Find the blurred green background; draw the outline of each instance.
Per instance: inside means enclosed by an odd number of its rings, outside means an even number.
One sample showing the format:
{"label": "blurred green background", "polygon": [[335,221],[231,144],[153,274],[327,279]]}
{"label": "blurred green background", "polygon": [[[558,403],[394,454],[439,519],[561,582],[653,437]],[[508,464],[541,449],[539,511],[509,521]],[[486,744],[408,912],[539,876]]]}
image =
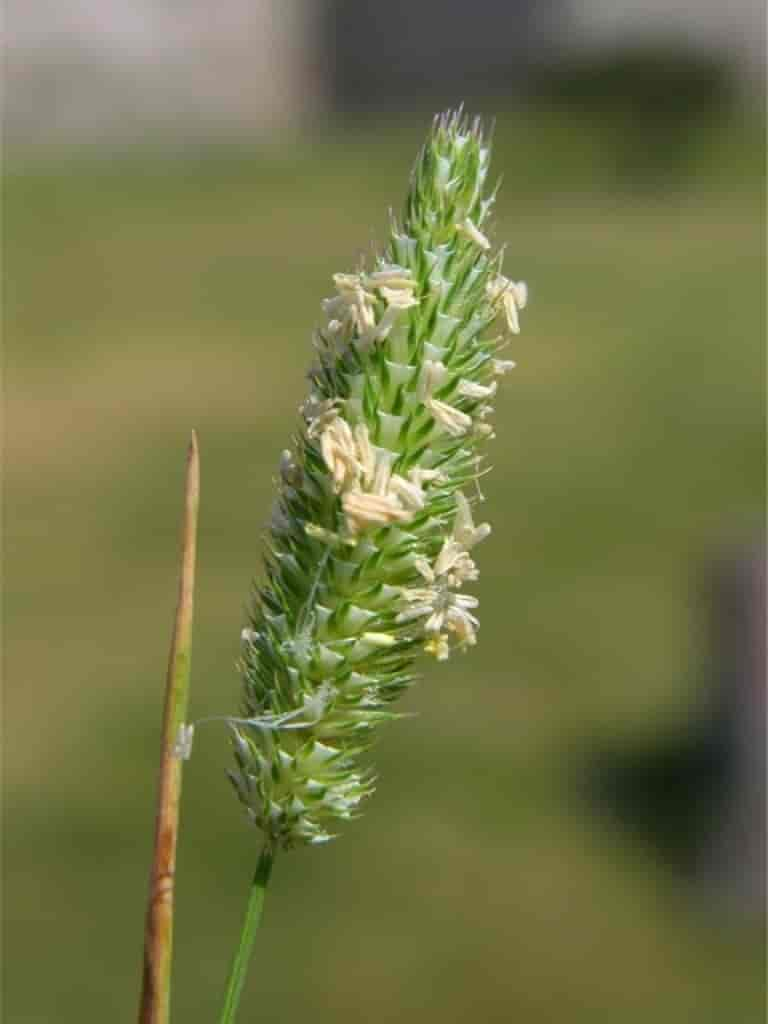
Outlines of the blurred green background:
{"label": "blurred green background", "polygon": [[[404,707],[419,714],[385,731],[374,756],[381,782],[363,817],[329,847],[286,855],[277,865],[244,1002],[243,1021],[662,1021],[743,1022],[761,1020],[763,952],[760,924],[718,914],[695,884],[672,873],[641,843],[592,815],[581,789],[584,758],[605,741],[627,743],[690,720],[705,655],[692,619],[690,575],[724,535],[750,536],[763,500],[763,136],[760,121],[742,112],[700,117],[680,152],[644,152],[639,181],[633,174],[632,139],[611,114],[536,107],[498,116],[494,168],[504,175],[493,235],[509,242],[506,271],[529,282],[531,302],[512,353],[519,367],[503,385],[486,493],[494,534],[480,552],[482,632],[477,650],[444,666],[429,665]],[[9,162],[6,179],[6,532],[5,1007],[14,1024],[132,1020],[137,1003],[164,671],[175,599],[184,451],[191,427],[200,433],[203,485],[192,697],[193,718],[231,713],[239,701],[235,662],[244,601],[255,573],[279,453],[295,428],[313,326],[334,271],[352,268],[385,235],[387,207],[399,207],[426,121],[407,118],[345,124],[296,146],[252,148],[222,145]],[[186,773],[179,864],[174,1016],[179,1022],[215,1020],[258,846],[224,777],[229,759],[225,728],[201,725]]]}

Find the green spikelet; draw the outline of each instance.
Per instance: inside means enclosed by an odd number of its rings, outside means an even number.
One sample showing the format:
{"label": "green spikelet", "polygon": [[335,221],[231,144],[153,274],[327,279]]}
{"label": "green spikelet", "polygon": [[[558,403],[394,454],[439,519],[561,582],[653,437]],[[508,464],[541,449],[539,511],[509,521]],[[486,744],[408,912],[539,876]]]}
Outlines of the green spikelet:
{"label": "green spikelet", "polygon": [[[456,112],[438,116],[413,172],[402,223],[393,222],[388,248],[370,270],[334,276],[336,295],[322,303],[327,322],[314,334],[318,360],[311,372],[312,392],[302,407],[303,424],[292,451],[283,454],[266,558],[267,584],[256,591],[250,623],[242,637],[243,716],[232,721],[236,770],[230,774],[241,801],[272,845],[327,842],[334,819],[351,819],[373,788],[373,776],[359,764],[378,724],[396,717],[389,705],[411,684],[414,659],[422,649],[440,659],[476,643],[476,599],[460,590],[479,576],[469,551],[491,531],[487,524],[475,526],[464,488],[478,478],[481,443],[493,435],[488,419],[499,376],[515,364],[495,358],[504,334],[518,333],[518,312],[526,303],[526,286],[500,276],[500,261],[482,231],[494,199],[484,192],[490,153],[481,125]],[[487,337],[497,319],[504,326],[501,337]]]}

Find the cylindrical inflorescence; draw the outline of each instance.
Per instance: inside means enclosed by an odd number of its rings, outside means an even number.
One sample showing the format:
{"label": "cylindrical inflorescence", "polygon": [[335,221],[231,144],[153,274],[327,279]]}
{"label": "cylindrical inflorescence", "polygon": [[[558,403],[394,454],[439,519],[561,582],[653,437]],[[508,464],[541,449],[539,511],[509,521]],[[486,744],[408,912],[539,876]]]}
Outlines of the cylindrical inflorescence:
{"label": "cylindrical inflorescence", "polygon": [[251,819],[275,846],[327,842],[334,820],[352,818],[373,787],[373,776],[359,762],[379,724],[397,717],[389,705],[411,684],[414,659],[422,649],[440,660],[476,642],[478,600],[461,589],[479,577],[471,551],[491,530],[472,521],[472,485],[479,475],[482,443],[494,435],[489,421],[498,378],[515,364],[496,357],[507,336],[519,332],[518,312],[526,305],[526,285],[505,278],[483,229],[495,197],[484,192],[491,151],[480,124],[455,111],[438,117],[414,168],[402,222],[393,222],[389,244],[370,270],[334,275],[335,295],[322,303],[326,321],[314,336],[318,360],[310,372],[311,392],[301,409],[302,427],[291,450],[283,453],[265,560],[267,583],[256,589],[248,628],[242,634],[243,714],[231,721],[236,769],[229,774]]}

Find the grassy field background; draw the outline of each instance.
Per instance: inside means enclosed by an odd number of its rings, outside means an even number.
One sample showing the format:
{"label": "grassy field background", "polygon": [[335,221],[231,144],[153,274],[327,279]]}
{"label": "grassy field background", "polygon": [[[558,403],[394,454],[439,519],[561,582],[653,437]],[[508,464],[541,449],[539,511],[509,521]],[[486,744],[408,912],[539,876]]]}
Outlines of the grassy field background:
{"label": "grassy field background", "polygon": [[[529,281],[532,301],[513,354],[520,367],[504,381],[486,496],[494,533],[480,553],[482,632],[477,651],[442,668],[430,664],[405,706],[419,715],[385,731],[375,755],[381,786],[362,818],[326,849],[295,852],[278,863],[249,983],[242,1021],[641,1022],[750,1022],[762,1019],[762,943],[757,928],[723,917],[630,838],[594,820],[578,794],[582,758],[606,740],[623,744],[686,721],[697,701],[702,650],[693,639],[690,575],[724,536],[751,536],[763,499],[763,225],[761,133],[741,117],[702,123],[679,161],[657,163],[638,180],[612,123],[540,113],[498,118],[495,167],[505,178],[495,219],[495,237],[509,242],[506,270]],[[399,206],[424,125],[359,126],[292,149],[149,152],[9,164],[6,186],[6,528],[5,1009],[14,1023],[132,1021],[136,1010],[164,669],[175,597],[184,449],[192,426],[200,433],[203,482],[192,700],[194,718],[231,713],[238,701],[235,659],[243,605],[254,574],[278,456],[293,431],[310,355],[309,336],[334,271],[351,268],[386,231],[386,208]],[[179,863],[175,1020],[207,1023],[216,1015],[258,845],[223,777],[229,758],[224,726],[201,725],[186,775]]]}

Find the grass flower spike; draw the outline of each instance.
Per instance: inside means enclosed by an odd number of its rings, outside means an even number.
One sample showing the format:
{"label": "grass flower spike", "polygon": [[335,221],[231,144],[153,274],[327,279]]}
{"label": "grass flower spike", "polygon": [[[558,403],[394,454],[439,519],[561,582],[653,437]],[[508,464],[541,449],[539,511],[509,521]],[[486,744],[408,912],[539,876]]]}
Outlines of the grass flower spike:
{"label": "grass flower spike", "polygon": [[402,221],[393,221],[388,246],[370,268],[333,276],[335,293],[322,304],[326,322],[315,333],[317,361],[310,372],[311,392],[301,409],[302,423],[291,451],[283,452],[266,556],[267,583],[256,591],[248,628],[242,632],[243,712],[232,724],[236,767],[230,776],[252,822],[265,833],[268,849],[328,841],[339,821],[354,817],[375,784],[372,774],[360,761],[379,725],[396,717],[391,704],[412,683],[415,658],[423,651],[440,660],[476,644],[478,600],[464,589],[479,578],[474,549],[491,531],[473,518],[484,443],[494,435],[489,419],[499,377],[515,365],[497,355],[510,334],[516,334],[527,297],[525,285],[505,278],[486,232],[494,195],[486,190],[490,151],[479,121],[471,123],[459,112],[438,116],[414,169]]}

